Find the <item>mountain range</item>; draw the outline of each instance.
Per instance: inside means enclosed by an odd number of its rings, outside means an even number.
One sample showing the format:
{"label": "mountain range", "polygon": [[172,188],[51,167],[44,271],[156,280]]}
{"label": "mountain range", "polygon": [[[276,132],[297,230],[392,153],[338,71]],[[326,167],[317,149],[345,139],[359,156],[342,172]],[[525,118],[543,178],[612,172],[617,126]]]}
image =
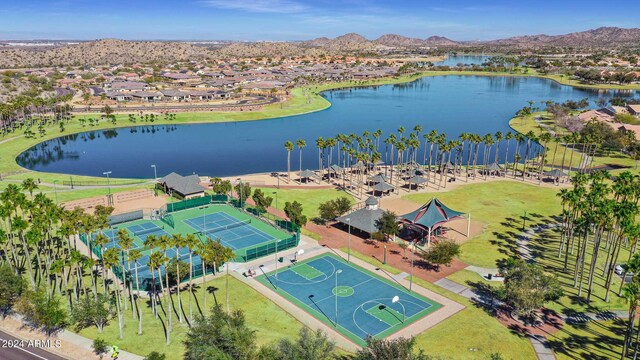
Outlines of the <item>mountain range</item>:
{"label": "mountain range", "polygon": [[78,44],[67,44],[46,49],[39,47],[20,47],[4,46],[0,40],[0,69],[37,66],[130,63],[167,62],[213,58],[269,57],[282,56],[309,56],[325,54],[339,54],[384,50],[421,48],[428,47],[462,48],[471,46],[508,47],[531,49],[549,47],[598,48],[640,47],[640,28],[601,27],[596,29],[560,35],[527,35],[487,41],[456,41],[440,36],[432,36],[424,39],[408,37],[396,34],[386,34],[376,39],[370,40],[356,33],[349,33],[332,39],[324,37],[306,41],[286,42],[231,42],[215,47],[178,42],[148,41],[129,41],[110,39],[82,42]]}

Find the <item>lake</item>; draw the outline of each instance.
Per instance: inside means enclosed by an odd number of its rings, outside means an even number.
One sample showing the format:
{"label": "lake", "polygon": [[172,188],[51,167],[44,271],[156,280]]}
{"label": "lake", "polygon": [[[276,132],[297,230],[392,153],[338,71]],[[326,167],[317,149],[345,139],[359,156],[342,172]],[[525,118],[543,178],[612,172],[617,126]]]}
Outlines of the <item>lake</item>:
{"label": "lake", "polygon": [[[126,178],[153,178],[152,164],[157,165],[159,176],[173,171],[183,174],[196,173],[200,175],[225,176],[286,170],[286,152],[283,145],[287,140],[305,139],[308,145],[303,151],[303,168],[316,169],[318,163],[315,142],[316,137],[334,137],[337,133],[361,134],[366,130],[372,132],[378,129],[383,131],[383,138],[403,125],[409,131],[417,124],[422,125],[424,133],[434,129],[452,139],[457,138],[462,132],[482,134],[509,131],[508,120],[531,99],[540,107],[541,101],[551,100],[562,102],[569,99],[611,97],[612,93],[592,91],[563,86],[549,80],[529,77],[439,76],[422,78],[410,83],[329,91],[322,95],[333,104],[330,108],[314,113],[260,121],[183,125],[147,125],[109,130],[91,131],[50,140],[35,146],[21,154],[17,159],[19,164],[32,170],[79,175],[101,176],[106,171],[112,171],[111,177]],[[292,153],[292,169],[299,169],[297,147]]]}

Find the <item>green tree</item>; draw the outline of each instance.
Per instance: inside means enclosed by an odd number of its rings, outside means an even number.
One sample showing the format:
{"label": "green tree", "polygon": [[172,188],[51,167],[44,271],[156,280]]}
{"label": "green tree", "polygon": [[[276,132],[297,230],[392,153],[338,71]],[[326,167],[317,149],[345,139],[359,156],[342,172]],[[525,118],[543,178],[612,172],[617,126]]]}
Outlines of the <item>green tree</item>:
{"label": "green tree", "polygon": [[237,184],[234,188],[234,190],[240,202],[241,207],[243,207],[246,201],[251,195],[251,189],[252,191],[250,184],[246,182],[242,182]]}
{"label": "green tree", "polygon": [[49,296],[43,287],[39,287],[35,290],[27,290],[20,299],[16,305],[17,310],[24,316],[25,320],[35,328],[39,328],[43,330],[48,337],[57,331],[65,327],[68,323],[67,312],[62,306],[60,299],[55,296]]}
{"label": "green tree", "polygon": [[38,185],[34,179],[32,178],[28,178],[22,181],[21,187],[23,190],[29,192],[30,196],[33,197],[33,192],[38,189]]}
{"label": "green tree", "polygon": [[562,294],[562,289],[559,282],[555,276],[546,274],[538,265],[526,263],[523,259],[510,259],[501,267],[501,271],[504,275],[504,300],[513,307],[516,313],[523,316],[531,316],[548,301],[552,301],[559,298]]}
{"label": "green tree", "polygon": [[306,327],[304,327],[300,330],[298,338],[295,342],[288,339],[282,339],[278,344],[278,349],[280,353],[280,359],[285,360],[303,360],[307,359],[320,360],[334,359],[335,344],[327,338],[327,335],[321,330],[312,331]]}
{"label": "green tree", "polygon": [[104,354],[105,354],[109,351],[109,347],[106,341],[100,338],[95,338],[97,339],[94,339],[92,344],[91,346],[93,350],[94,353],[101,359],[103,358]]}
{"label": "green tree", "polygon": [[353,359],[354,360],[431,360],[429,356],[424,354],[422,350],[415,352],[415,338],[399,338],[391,340],[368,338],[366,347],[358,351]]}
{"label": "green tree", "polygon": [[2,264],[0,267],[0,313],[3,317],[11,310],[16,302],[26,289],[27,284],[24,278],[14,272],[8,264]]}
{"label": "green tree", "polygon": [[252,199],[254,200],[256,207],[259,213],[265,213],[273,201],[273,198],[265,195],[263,191],[261,189],[257,189],[253,191]]}
{"label": "green tree", "polygon": [[253,359],[258,350],[255,341],[255,331],[251,329],[247,326],[245,317],[242,311],[238,310],[228,313],[223,310],[219,305],[215,305],[212,309],[210,316],[201,317],[197,317],[195,322],[187,334],[184,342],[186,350],[185,349],[184,360],[219,359],[232,359],[236,360]]}
{"label": "green tree", "polygon": [[387,240],[391,237],[395,237],[399,233],[400,229],[398,222],[398,216],[393,212],[388,210],[383,212],[382,216],[375,222],[375,226],[378,232],[382,234],[385,240]]}
{"label": "green tree", "polygon": [[152,353],[147,354],[147,356],[143,359],[146,360],[166,360],[166,356],[164,353],[160,353],[155,351],[150,352]]}
{"label": "green tree", "polygon": [[291,222],[295,224],[300,227],[306,224],[308,220],[306,216],[303,213],[303,209],[301,204],[296,201],[291,202],[286,202],[284,209],[285,213]]}
{"label": "green tree", "polygon": [[109,296],[105,294],[99,294],[95,295],[91,294],[87,294],[86,296],[81,297],[72,309],[70,317],[75,326],[75,330],[78,331],[91,326],[96,326],[98,333],[102,333],[104,328],[112,314]]}
{"label": "green tree", "polygon": [[422,254],[423,259],[431,264],[436,266],[437,270],[439,270],[440,266],[449,266],[454,257],[459,256],[460,252],[460,245],[450,240],[442,240],[432,245],[427,251]]}

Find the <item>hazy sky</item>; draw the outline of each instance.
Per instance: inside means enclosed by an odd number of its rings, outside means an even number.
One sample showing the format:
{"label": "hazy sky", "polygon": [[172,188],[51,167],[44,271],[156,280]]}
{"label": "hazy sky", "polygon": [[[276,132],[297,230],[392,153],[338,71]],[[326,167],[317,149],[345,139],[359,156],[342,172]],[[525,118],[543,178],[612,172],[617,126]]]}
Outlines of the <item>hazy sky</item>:
{"label": "hazy sky", "polygon": [[604,26],[640,27],[640,0],[628,0],[608,2],[588,0],[487,1],[483,0],[434,1],[428,0],[394,1],[368,0],[117,0],[0,0],[0,39],[93,39],[110,37],[128,39],[217,39],[240,40],[301,40],[324,36],[333,37],[350,32],[357,32],[371,39],[386,33],[395,33],[407,36],[424,38],[433,35],[441,35],[457,40],[471,40],[490,39],[529,34],[559,34]]}

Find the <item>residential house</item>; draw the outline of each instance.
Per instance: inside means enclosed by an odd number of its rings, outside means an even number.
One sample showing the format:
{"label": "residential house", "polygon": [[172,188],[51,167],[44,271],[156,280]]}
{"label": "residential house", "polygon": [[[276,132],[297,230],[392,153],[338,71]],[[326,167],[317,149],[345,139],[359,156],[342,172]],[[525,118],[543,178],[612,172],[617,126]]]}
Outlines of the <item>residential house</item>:
{"label": "residential house", "polygon": [[160,101],[163,97],[162,93],[153,91],[141,91],[139,92],[132,92],[131,94],[132,98],[133,98],[140,101],[151,102]]}
{"label": "residential house", "polygon": [[188,92],[180,91],[182,90],[172,89],[162,89],[164,90],[160,90],[165,100],[176,101],[187,101],[191,99],[191,98]]}

